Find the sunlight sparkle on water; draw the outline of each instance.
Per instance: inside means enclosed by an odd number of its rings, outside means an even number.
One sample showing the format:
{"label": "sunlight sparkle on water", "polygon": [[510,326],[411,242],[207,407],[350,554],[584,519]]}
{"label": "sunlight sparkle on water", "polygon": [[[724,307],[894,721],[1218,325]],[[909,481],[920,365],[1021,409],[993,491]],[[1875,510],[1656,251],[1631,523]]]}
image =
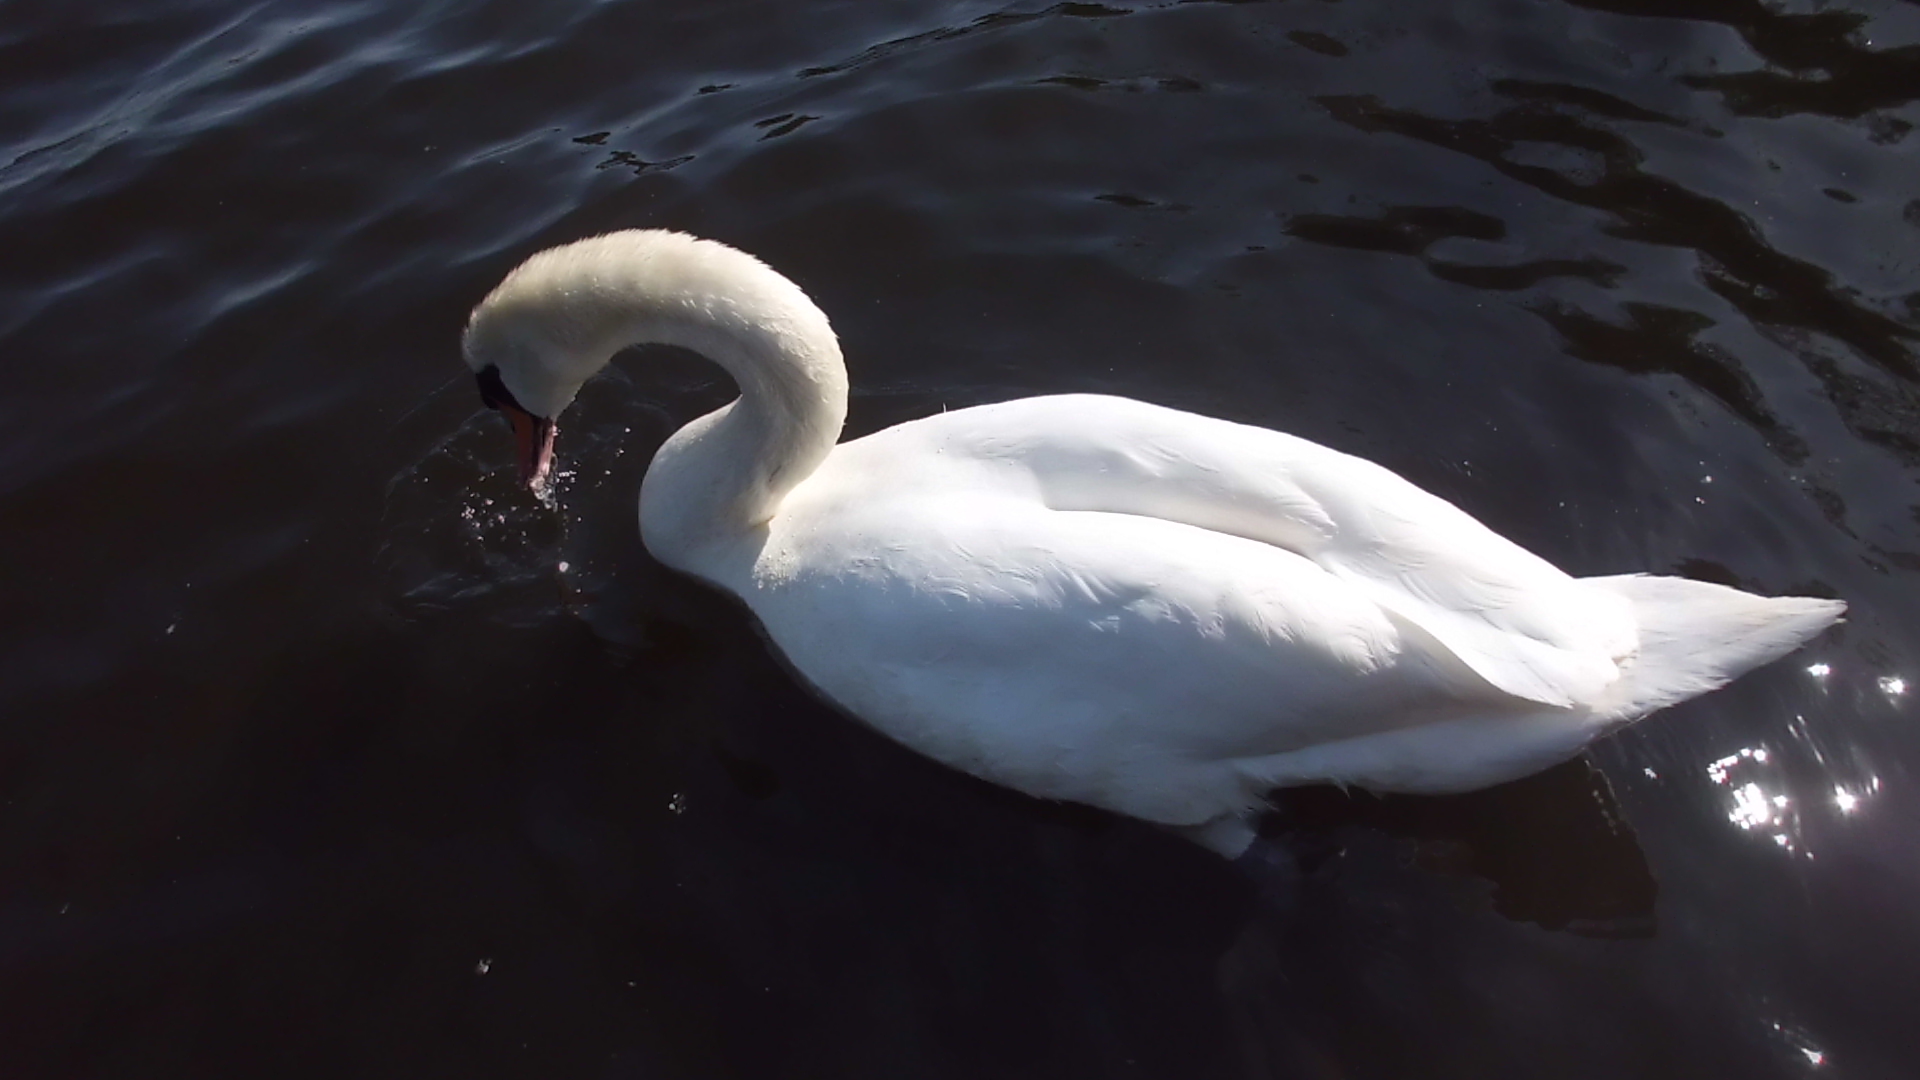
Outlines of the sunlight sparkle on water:
{"label": "sunlight sparkle on water", "polygon": [[1824,1052],[1807,1044],[1801,1033],[1789,1031],[1786,1026],[1778,1022],[1772,1022],[1768,1025],[1773,1031],[1786,1038],[1790,1045],[1816,1067],[1826,1065],[1826,1058]]}
{"label": "sunlight sparkle on water", "polygon": [[1719,784],[1728,784],[1730,771],[1744,761],[1750,761],[1762,764],[1768,762],[1769,752],[1763,747],[1743,748],[1735,753],[1716,760],[1708,764],[1707,771],[1709,778]]}
{"label": "sunlight sparkle on water", "polygon": [[1734,791],[1734,804],[1728,819],[1744,829],[1752,829],[1773,823],[1774,817],[1773,808],[1765,793],[1757,783],[1749,782]]}
{"label": "sunlight sparkle on water", "polygon": [[1858,807],[1859,797],[1843,789],[1836,789],[1834,798],[1836,804],[1842,813],[1850,814]]}
{"label": "sunlight sparkle on water", "polygon": [[1808,674],[1816,678],[1824,678],[1831,673],[1831,668],[1829,664],[1825,662],[1817,662],[1807,667],[1806,670]]}
{"label": "sunlight sparkle on water", "polygon": [[1889,697],[1898,697],[1906,693],[1907,685],[1900,675],[1880,677],[1877,681],[1880,690]]}
{"label": "sunlight sparkle on water", "polygon": [[1769,790],[1762,782],[1771,779],[1763,776],[1756,780],[1733,775],[1768,763],[1770,755],[1765,747],[1748,747],[1711,762],[1705,769],[1713,782],[1730,788],[1733,802],[1727,809],[1727,820],[1746,832],[1756,832],[1769,836],[1777,846],[1789,852],[1812,855],[1800,851],[1798,844],[1798,815],[1792,808],[1793,801],[1789,795]]}

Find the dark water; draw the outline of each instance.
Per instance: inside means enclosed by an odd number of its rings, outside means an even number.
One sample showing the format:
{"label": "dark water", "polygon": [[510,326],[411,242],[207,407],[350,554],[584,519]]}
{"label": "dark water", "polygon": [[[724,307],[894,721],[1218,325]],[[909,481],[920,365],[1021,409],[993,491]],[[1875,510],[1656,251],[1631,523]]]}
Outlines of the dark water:
{"label": "dark water", "polygon": [[[1920,731],[1920,135],[1920,5],[1742,0],[1212,3],[316,2],[0,2],[0,993],[0,1055],[10,1076],[1071,1077],[1910,1077],[1920,1070]],[[1658,571],[1847,598],[1851,621],[1801,655],[1599,745],[1585,762],[1480,798],[1383,802],[1309,790],[1285,800],[1313,876],[1291,915],[1267,908],[1228,866],[1143,826],[1027,801],[919,762],[798,691],[731,604],[664,571],[638,548],[632,500],[649,454],[676,425],[729,396],[717,373],[683,354],[639,355],[588,389],[563,430],[559,514],[513,491],[506,431],[479,406],[456,352],[464,313],[512,264],[541,246],[627,225],[683,227],[753,250],[799,281],[835,319],[852,365],[854,434],[946,407],[1051,391],[1103,390],[1281,428],[1383,461],[1575,573]]]}

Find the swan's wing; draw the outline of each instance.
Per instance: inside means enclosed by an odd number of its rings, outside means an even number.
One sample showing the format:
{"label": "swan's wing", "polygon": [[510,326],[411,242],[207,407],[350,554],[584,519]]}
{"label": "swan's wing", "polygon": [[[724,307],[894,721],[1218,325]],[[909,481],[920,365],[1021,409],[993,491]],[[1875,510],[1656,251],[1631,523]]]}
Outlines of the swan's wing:
{"label": "swan's wing", "polygon": [[1483,526],[1461,510],[1377,465],[1292,436],[1117,398],[1075,395],[1020,400],[929,418],[927,434],[949,455],[970,455],[985,464],[987,476],[1029,477],[1035,495],[1051,508],[1144,515],[1263,542],[1297,553],[1434,637],[1478,675],[1508,694],[1559,707],[1591,700],[1620,674],[1616,661],[1633,653],[1637,640],[1630,607],[1616,595],[1587,586]]}
{"label": "swan's wing", "polygon": [[1259,542],[1140,515],[1053,511],[1022,500],[941,488],[936,495],[893,491],[860,507],[793,508],[761,561],[762,577],[743,594],[795,668],[827,696],[891,736],[949,765],[1036,795],[1103,805],[1152,820],[1189,823],[1242,809],[1246,794],[1230,763],[1448,717],[1504,701],[1431,641],[1304,557]]}

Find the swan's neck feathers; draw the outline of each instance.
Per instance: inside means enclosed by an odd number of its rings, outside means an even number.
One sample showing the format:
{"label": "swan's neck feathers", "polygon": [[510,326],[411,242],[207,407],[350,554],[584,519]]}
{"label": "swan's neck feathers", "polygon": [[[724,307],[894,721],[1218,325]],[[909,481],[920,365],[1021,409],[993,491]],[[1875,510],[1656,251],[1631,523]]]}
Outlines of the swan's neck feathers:
{"label": "swan's neck feathers", "polygon": [[581,385],[626,346],[663,343],[688,348],[719,364],[735,379],[741,398],[678,432],[655,459],[643,491],[650,548],[657,539],[670,548],[755,528],[772,517],[782,497],[822,462],[838,438],[846,413],[847,377],[836,337],[825,316],[796,285],[752,257],[723,245],[664,230],[635,230],[604,235],[536,254],[510,275],[473,313],[464,341],[468,361],[476,370],[496,364],[507,388],[530,412],[553,419],[570,403]]}

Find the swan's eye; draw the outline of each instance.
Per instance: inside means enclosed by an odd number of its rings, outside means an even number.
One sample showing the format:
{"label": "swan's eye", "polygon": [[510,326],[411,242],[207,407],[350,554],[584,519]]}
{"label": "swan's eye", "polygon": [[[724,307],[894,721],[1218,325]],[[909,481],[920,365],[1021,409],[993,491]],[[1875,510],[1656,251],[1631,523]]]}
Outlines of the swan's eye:
{"label": "swan's eye", "polygon": [[476,374],[479,392],[486,407],[496,411],[504,405],[518,406],[510,392],[504,386],[497,366],[490,365]]}

